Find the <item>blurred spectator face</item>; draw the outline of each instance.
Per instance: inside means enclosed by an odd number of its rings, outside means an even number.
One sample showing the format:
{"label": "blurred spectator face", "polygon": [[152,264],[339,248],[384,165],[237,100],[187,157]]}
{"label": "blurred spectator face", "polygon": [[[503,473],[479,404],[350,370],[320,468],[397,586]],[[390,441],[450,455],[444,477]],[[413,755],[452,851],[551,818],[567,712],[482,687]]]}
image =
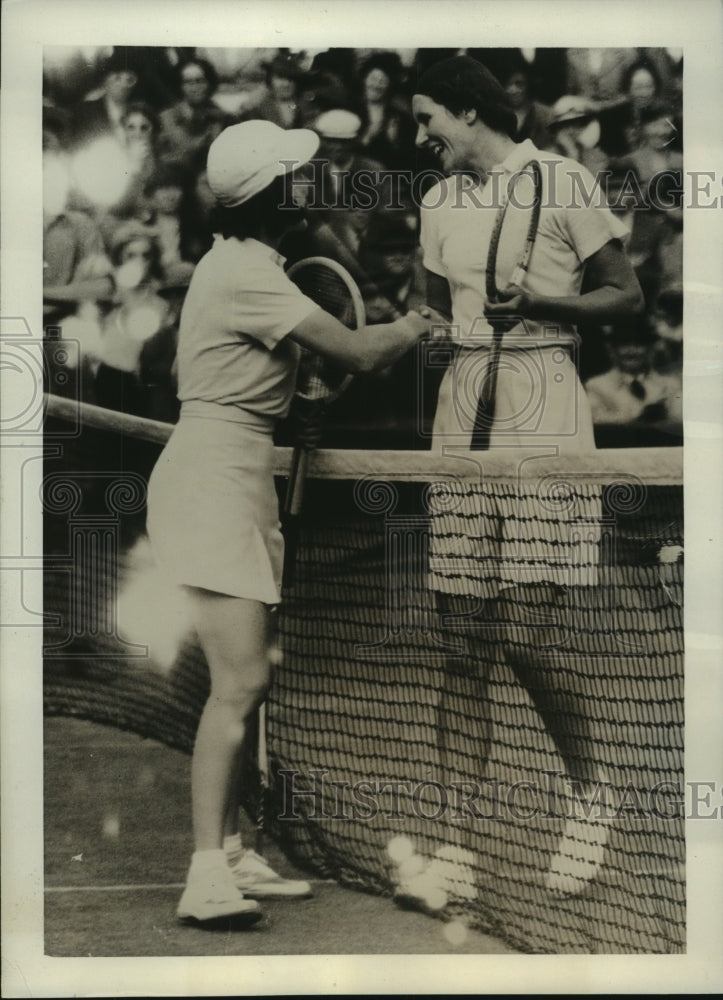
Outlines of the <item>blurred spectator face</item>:
{"label": "blurred spectator face", "polygon": [[105,83],[106,94],[114,103],[122,105],[128,103],[137,82],[137,77],[135,73],[129,70],[123,70],[119,71],[112,71],[106,76]]}
{"label": "blurred spectator face", "polygon": [[632,375],[638,375],[647,371],[650,366],[651,349],[649,345],[632,342],[627,343],[620,343],[610,346],[610,352],[613,363],[624,373]]}
{"label": "blurred spectator face", "polygon": [[406,277],[412,273],[414,267],[415,255],[415,251],[413,247],[393,246],[383,248],[381,255],[381,261],[384,271],[391,276],[398,278],[402,278]]}
{"label": "blurred spectator face", "polygon": [[155,188],[151,194],[151,203],[153,208],[157,213],[167,215],[175,215],[179,213],[183,194],[181,187],[176,185],[164,185]]}
{"label": "blurred spectator face", "polygon": [[271,75],[270,84],[271,90],[275,99],[281,101],[290,101],[295,99],[296,93],[296,82],[291,78],[275,75]]}
{"label": "blurred spectator face", "polygon": [[633,106],[637,109],[641,109],[647,107],[656,95],[656,83],[651,73],[645,68],[641,67],[634,72],[631,78],[629,88],[629,96]]}
{"label": "blurred spectator face", "polygon": [[184,67],[182,71],[181,84],[183,96],[186,102],[193,107],[205,104],[210,94],[210,84],[205,74],[203,67],[197,64],[191,63]]}
{"label": "blurred spectator face", "polygon": [[155,254],[153,241],[150,237],[138,236],[128,241],[118,252],[119,265],[116,269],[115,279],[119,288],[130,289],[137,287],[150,279]]}
{"label": "blurred spectator face", "polygon": [[329,160],[332,165],[337,166],[343,166],[351,160],[354,154],[355,146],[355,140],[322,138],[320,145],[320,153],[321,157]]}
{"label": "blurred spectator face", "polygon": [[643,127],[643,137],[648,146],[654,150],[661,151],[668,147],[674,138],[675,134],[675,130],[673,124],[664,116],[661,117],[647,123]]}
{"label": "blurred spectator face", "polygon": [[126,140],[130,146],[141,146],[146,147],[150,146],[153,138],[154,127],[153,123],[146,115],[139,111],[135,111],[125,117],[123,125]]}
{"label": "blurred spectator face", "polygon": [[391,84],[391,80],[383,70],[377,67],[370,70],[364,81],[364,91],[366,100],[374,103],[384,101],[389,92]]}
{"label": "blurred spectator face", "polygon": [[529,98],[528,87],[528,82],[524,73],[512,73],[508,79],[505,86],[505,91],[512,107],[516,110],[523,106]]}
{"label": "blurred spectator face", "polygon": [[369,212],[361,209],[349,209],[347,216],[347,220],[351,228],[357,235],[362,236],[366,233],[369,225]]}

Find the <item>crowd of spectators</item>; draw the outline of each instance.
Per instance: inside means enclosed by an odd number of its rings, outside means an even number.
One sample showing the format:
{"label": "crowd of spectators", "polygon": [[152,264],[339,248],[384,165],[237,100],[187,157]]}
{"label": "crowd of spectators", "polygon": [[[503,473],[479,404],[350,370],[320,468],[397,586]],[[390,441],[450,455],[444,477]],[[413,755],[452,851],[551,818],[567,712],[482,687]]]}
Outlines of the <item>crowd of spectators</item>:
{"label": "crowd of spectators", "polygon": [[[315,252],[336,258],[350,270],[362,288],[370,321],[385,321],[418,306],[425,299],[414,182],[435,166],[415,147],[411,100],[416,76],[432,63],[459,50],[389,50],[333,49],[318,51],[120,48],[46,51],[43,100],[44,234],[44,306],[46,339],[77,339],[81,352],[74,377],[84,400],[138,415],[173,421],[177,414],[174,361],[178,318],[191,272],[213,240],[209,219],[213,201],[205,177],[205,158],[212,140],[230,123],[260,117],[284,127],[313,127],[322,138],[317,164],[304,187],[310,227],[281,250],[290,261]],[[681,433],[682,307],[682,135],[682,55],[672,49],[466,49],[499,77],[518,120],[518,137],[579,161],[601,180],[611,209],[623,217],[630,231],[628,251],[646,296],[647,313],[632,325],[582,331],[581,376],[587,386],[601,445],[679,442]],[[357,380],[329,413],[325,442],[331,446],[425,447],[442,371],[419,350],[389,371]],[[354,179],[364,176],[368,198],[349,204]]]}

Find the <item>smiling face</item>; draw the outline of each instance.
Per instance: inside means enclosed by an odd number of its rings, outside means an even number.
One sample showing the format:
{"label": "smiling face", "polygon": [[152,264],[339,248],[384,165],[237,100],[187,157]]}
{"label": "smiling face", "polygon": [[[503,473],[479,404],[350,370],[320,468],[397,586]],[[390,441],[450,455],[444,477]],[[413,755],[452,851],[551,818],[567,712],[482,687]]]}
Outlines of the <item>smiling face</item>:
{"label": "smiling face", "polygon": [[414,94],[412,109],[418,128],[415,144],[419,147],[428,149],[438,161],[442,170],[446,173],[471,168],[474,164],[473,156],[475,149],[475,132],[463,114],[457,115],[425,95]]}
{"label": "smiling face", "polygon": [[127,115],[123,121],[123,125],[127,141],[130,145],[149,146],[153,137],[153,122],[149,119],[142,112],[134,111]]}

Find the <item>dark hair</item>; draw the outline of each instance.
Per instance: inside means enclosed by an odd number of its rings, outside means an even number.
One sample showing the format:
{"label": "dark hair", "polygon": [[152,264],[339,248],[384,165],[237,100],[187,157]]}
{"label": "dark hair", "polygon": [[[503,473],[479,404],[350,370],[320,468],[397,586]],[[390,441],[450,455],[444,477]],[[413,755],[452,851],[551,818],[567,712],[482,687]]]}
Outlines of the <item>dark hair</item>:
{"label": "dark hair", "polygon": [[535,98],[535,82],[533,69],[519,52],[513,50],[511,54],[502,62],[496,76],[505,89],[513,75],[520,75],[525,78],[527,89],[527,94],[530,99]]}
{"label": "dark hair", "polygon": [[302,217],[302,210],[289,203],[285,174],[277,177],[262,191],[240,205],[232,207],[227,207],[219,204],[212,210],[210,224],[213,232],[221,234],[224,238],[233,237],[242,240],[249,238],[257,238],[263,234],[273,237],[281,236],[287,228]]}
{"label": "dark hair", "polygon": [[154,135],[158,135],[160,131],[160,121],[157,113],[150,105],[144,102],[133,102],[126,107],[121,117],[121,122],[124,126],[129,116],[133,114],[142,114],[151,124]]}
{"label": "dark hair", "polygon": [[112,53],[100,64],[100,72],[104,78],[112,73],[121,72],[128,72],[132,73],[137,77],[140,75],[139,70],[139,61],[134,47],[119,46],[121,47],[114,47]]}
{"label": "dark hair", "polygon": [[659,74],[655,66],[647,59],[639,59],[628,67],[623,75],[621,80],[620,89],[623,94],[628,94],[632,79],[636,72],[642,69],[647,71],[651,76],[654,82],[655,88],[655,97],[659,96],[662,88],[662,82]]}
{"label": "dark hair", "polygon": [[271,61],[264,64],[267,84],[270,84],[273,77],[289,80],[296,82],[300,79],[303,74],[299,58],[287,50],[280,49]]}
{"label": "dark hair", "polygon": [[390,84],[390,90],[396,89],[403,74],[403,69],[400,57],[397,52],[378,52],[372,54],[364,60],[359,69],[358,75],[359,81],[363,83],[366,77],[373,69],[380,69],[389,78]]}
{"label": "dark hair", "polygon": [[504,134],[514,139],[517,133],[517,121],[502,85],[481,63],[467,56],[456,56],[432,65],[419,79],[414,92],[427,96],[457,116],[464,111],[474,109],[482,122],[494,131]]}
{"label": "dark hair", "polygon": [[175,67],[174,74],[177,89],[180,95],[183,93],[183,73],[186,68],[190,66],[198,66],[202,71],[212,93],[217,89],[219,82],[218,75],[216,69],[208,60],[198,57],[188,57],[183,60]]}

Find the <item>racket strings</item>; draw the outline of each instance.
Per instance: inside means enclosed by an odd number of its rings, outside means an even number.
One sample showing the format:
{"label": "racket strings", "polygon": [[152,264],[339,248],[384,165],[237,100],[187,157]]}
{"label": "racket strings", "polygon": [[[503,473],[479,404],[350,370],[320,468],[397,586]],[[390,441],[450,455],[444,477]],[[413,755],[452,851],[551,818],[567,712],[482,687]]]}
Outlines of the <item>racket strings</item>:
{"label": "racket strings", "polygon": [[[300,263],[290,272],[290,276],[301,292],[344,325],[352,329],[358,326],[358,315],[353,296],[346,280],[326,263],[308,261]],[[297,378],[297,394],[308,399],[323,399],[335,395],[343,386],[349,375],[341,367],[310,351],[304,350],[301,356]]]}

